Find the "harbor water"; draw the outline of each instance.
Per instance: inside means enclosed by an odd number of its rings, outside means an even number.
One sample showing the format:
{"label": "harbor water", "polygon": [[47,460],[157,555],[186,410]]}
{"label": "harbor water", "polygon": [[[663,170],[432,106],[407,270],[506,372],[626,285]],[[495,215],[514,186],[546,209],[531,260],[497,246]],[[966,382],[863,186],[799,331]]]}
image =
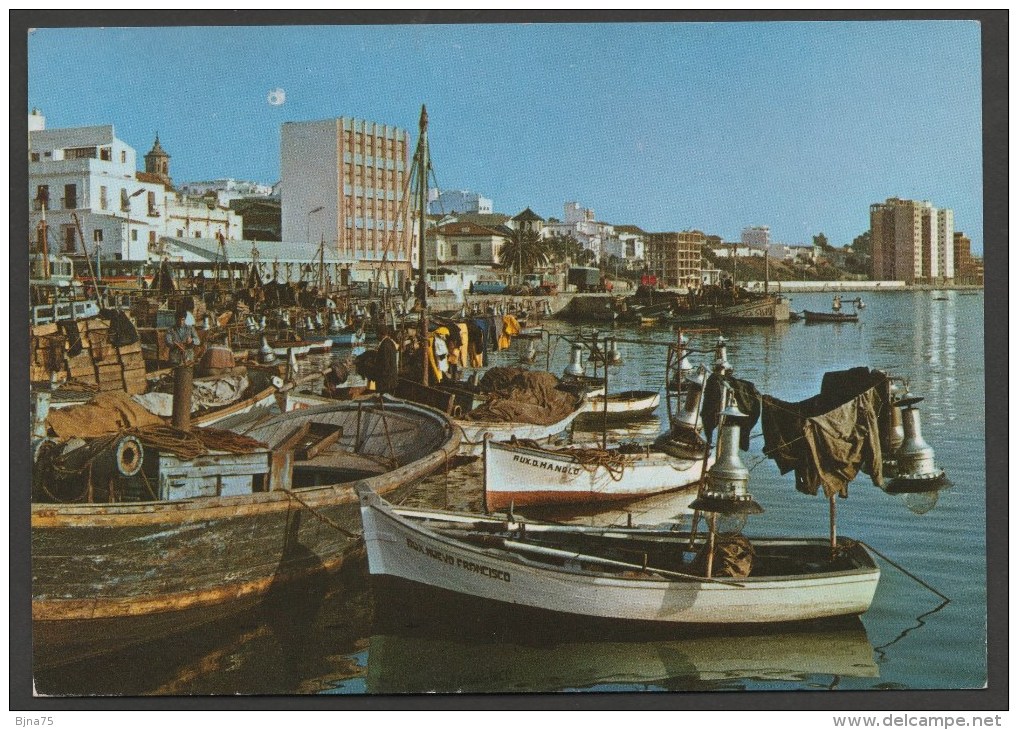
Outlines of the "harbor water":
{"label": "harbor water", "polygon": [[[592,635],[579,621],[519,627],[454,604],[406,605],[411,596],[373,590],[362,555],[339,572],[269,596],[259,607],[184,634],[164,637],[82,661],[34,670],[36,691],[45,695],[240,695],[791,690],[973,689],[986,686],[986,554],[983,294],[954,291],[866,293],[858,323],[724,326],[735,376],[754,382],[760,391],[791,402],[816,394],[824,372],[865,365],[907,378],[912,394],[922,397],[923,433],[954,486],[934,495],[890,496],[860,474],[837,506],[838,536],[862,540],[951,600],[946,601],[884,560],[873,606],[861,619],[830,626],[718,634],[634,635],[625,631]],[[796,492],[791,474],[783,476],[763,455],[758,423],[744,460],[751,471],[750,490],[767,512],[751,517],[744,531],[750,535],[828,536],[827,500]],[[631,326],[614,327],[624,363],[609,370],[609,391],[664,387],[666,344],[676,340],[673,328]],[[689,494],[657,496],[614,511],[541,513],[533,516],[586,524],[689,524]],[[477,461],[453,464],[421,485],[407,503],[475,512],[482,508],[481,465]],[[664,398],[655,418],[613,435],[632,441],[651,440],[668,426]],[[830,294],[794,294],[792,310],[829,311]],[[553,336],[550,369],[558,375],[568,362],[569,344]],[[509,350],[495,354],[493,364],[516,364],[527,343],[518,340]],[[563,335],[591,334],[592,328],[549,321],[548,330]],[[592,440],[601,434],[575,433],[576,440]]]}

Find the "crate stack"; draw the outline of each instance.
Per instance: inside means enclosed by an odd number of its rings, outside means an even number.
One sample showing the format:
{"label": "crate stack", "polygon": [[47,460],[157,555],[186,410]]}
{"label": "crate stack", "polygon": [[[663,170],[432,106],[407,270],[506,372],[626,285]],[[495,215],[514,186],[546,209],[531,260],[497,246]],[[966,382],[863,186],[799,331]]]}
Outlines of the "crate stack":
{"label": "crate stack", "polygon": [[[94,387],[99,391],[123,390],[130,394],[145,393],[147,386],[146,371],[140,342],[118,347],[110,341],[109,324],[102,319],[93,318],[60,325],[53,323],[33,326],[31,336],[30,379],[32,383],[49,383],[52,375],[59,372],[66,380]],[[80,351],[75,345],[75,341],[80,341]],[[70,338],[65,327],[72,331]]]}

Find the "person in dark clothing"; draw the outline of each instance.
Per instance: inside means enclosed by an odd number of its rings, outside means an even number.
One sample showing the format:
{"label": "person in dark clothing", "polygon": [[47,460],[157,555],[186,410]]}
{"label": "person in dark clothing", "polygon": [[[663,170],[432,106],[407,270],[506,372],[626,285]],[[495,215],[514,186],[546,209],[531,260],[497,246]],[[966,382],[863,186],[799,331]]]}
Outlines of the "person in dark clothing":
{"label": "person in dark clothing", "polygon": [[399,376],[399,350],[389,327],[383,324],[379,329],[379,334],[381,338],[377,351],[376,368],[377,375],[376,382],[376,390],[381,393],[387,393],[394,392],[397,388]]}

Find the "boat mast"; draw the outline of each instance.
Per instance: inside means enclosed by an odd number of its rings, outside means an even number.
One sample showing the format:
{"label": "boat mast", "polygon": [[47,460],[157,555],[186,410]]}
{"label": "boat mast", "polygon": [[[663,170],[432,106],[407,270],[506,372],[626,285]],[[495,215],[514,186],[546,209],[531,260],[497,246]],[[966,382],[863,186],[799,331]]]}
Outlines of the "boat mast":
{"label": "boat mast", "polygon": [[420,311],[418,334],[422,357],[422,385],[429,385],[428,328],[426,266],[425,248],[427,191],[428,170],[430,166],[427,133],[428,119],[426,106],[422,104],[419,126],[419,139],[415,158],[417,181],[418,233],[419,248],[418,263],[419,278],[417,285],[417,298]]}

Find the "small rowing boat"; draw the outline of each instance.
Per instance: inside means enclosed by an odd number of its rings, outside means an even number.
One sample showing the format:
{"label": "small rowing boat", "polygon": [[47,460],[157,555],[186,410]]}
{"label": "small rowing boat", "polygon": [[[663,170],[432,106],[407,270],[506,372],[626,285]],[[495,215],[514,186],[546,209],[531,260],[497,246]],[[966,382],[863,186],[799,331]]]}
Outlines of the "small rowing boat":
{"label": "small rowing boat", "polygon": [[631,390],[607,395],[607,405],[604,393],[588,396],[588,412],[583,417],[583,421],[595,421],[607,417],[608,422],[613,423],[634,420],[641,420],[650,417],[657,409],[660,404],[660,393],[656,391],[642,390]]}
{"label": "small rowing boat", "polygon": [[789,538],[744,538],[750,562],[732,577],[717,569],[713,578],[702,572],[704,539],[669,530],[592,528],[517,521],[513,519],[394,507],[366,486],[357,486],[369,567],[372,576],[386,576],[504,604],[515,604],[558,614],[660,625],[762,625],[864,614],[872,601],[881,572],[864,544],[842,538],[837,552],[823,539]]}
{"label": "small rowing boat", "polygon": [[829,323],[852,322],[857,322],[859,318],[857,313],[833,312],[817,312],[804,309],[803,314],[806,323]]}

